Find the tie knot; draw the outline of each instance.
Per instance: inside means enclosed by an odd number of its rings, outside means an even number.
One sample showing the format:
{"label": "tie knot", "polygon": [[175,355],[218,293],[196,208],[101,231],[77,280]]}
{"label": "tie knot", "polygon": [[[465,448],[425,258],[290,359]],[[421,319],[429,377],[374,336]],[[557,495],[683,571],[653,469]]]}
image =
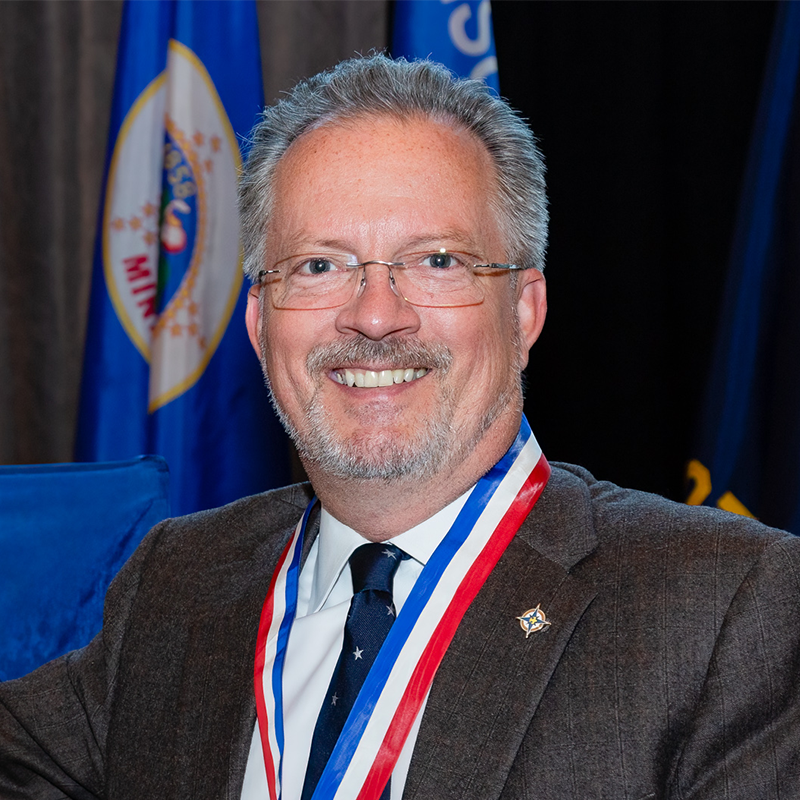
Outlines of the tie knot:
{"label": "tie knot", "polygon": [[352,576],[354,595],[366,590],[383,591],[392,594],[393,579],[399,565],[405,554],[394,545],[386,543],[368,543],[357,548],[350,557],[350,564]]}

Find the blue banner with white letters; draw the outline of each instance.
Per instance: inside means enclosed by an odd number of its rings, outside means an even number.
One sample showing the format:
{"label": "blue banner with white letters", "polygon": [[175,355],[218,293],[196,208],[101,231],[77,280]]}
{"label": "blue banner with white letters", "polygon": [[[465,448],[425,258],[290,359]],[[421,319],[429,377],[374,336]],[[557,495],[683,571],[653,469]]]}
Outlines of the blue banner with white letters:
{"label": "blue banner with white letters", "polygon": [[443,64],[460,76],[483,80],[498,93],[499,91],[497,60],[491,18],[491,0],[395,0],[391,52],[394,57],[417,58],[430,58]]}
{"label": "blue banner with white letters", "polygon": [[164,456],[170,468],[172,512],[185,513],[214,506],[287,482],[289,474],[287,441],[269,405],[258,362],[243,325],[247,290],[242,276],[236,193],[243,143],[263,103],[257,18],[254,1],[127,0],[123,10],[105,184],[97,237],[84,368],[76,457],[79,461],[115,460],[146,453]]}
{"label": "blue banner with white letters", "polygon": [[765,523],[800,534],[800,317],[796,311],[800,302],[800,73],[800,3],[780,3],[778,9],[744,183],[702,427],[695,458],[689,463],[688,476],[693,483],[688,503],[712,505],[741,514],[756,516]]}

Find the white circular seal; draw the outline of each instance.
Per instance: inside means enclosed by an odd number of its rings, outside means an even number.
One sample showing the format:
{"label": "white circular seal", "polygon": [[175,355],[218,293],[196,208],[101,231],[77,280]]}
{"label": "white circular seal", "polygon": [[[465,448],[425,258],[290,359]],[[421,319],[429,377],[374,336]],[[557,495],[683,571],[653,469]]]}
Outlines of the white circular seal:
{"label": "white circular seal", "polygon": [[242,284],[236,190],[241,159],[236,138],[209,74],[193,52],[180,43],[170,40],[167,70],[152,81],[129,110],[117,139],[109,171],[103,225],[103,259],[106,282],[117,316],[133,343],[150,365],[149,408],[151,412],[183,393],[199,379],[224,334]]}

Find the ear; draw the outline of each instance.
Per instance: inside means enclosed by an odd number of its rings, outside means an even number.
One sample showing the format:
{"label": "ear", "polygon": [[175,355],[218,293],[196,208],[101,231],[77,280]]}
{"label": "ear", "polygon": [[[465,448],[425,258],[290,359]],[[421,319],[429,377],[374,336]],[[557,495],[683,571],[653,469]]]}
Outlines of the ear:
{"label": "ear", "polygon": [[246,326],[251,344],[260,360],[262,359],[261,342],[261,328],[262,324],[261,305],[259,301],[260,287],[256,285],[250,288],[247,299],[246,315]]}
{"label": "ear", "polygon": [[524,369],[528,362],[528,351],[538,338],[544,325],[547,307],[546,294],[546,282],[543,273],[535,269],[528,269],[518,273],[517,294],[517,307],[523,350],[520,354],[520,369]]}

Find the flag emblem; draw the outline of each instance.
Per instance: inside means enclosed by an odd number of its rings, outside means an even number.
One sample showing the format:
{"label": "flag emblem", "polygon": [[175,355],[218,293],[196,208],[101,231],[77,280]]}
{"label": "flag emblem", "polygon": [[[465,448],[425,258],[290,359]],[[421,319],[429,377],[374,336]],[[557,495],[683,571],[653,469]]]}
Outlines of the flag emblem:
{"label": "flag emblem", "polygon": [[[115,311],[131,341],[150,365],[149,412],[153,412],[187,390],[199,379],[226,329],[242,284],[236,197],[237,176],[241,163],[237,141],[213,82],[199,58],[183,44],[170,39],[167,68],[148,85],[131,108],[120,130],[110,166],[103,227],[103,267]],[[153,165],[143,171],[142,164]]]}

